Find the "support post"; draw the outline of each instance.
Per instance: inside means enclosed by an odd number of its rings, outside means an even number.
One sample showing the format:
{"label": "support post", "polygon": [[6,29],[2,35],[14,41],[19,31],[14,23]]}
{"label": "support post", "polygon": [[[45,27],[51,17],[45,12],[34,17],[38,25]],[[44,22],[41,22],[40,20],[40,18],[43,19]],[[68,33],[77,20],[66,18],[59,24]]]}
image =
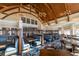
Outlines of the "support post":
{"label": "support post", "polygon": [[41,45],[44,45],[44,35],[42,33],[41,40]]}
{"label": "support post", "polygon": [[22,53],[22,40],[20,34],[21,34],[21,30],[18,30],[18,55],[20,55],[21,57]]}
{"label": "support post", "polygon": [[23,28],[22,17],[19,21],[18,19],[18,26],[19,24],[18,29],[19,27],[18,35],[19,39],[18,40],[18,55],[22,55],[22,51],[24,46],[23,33]]}

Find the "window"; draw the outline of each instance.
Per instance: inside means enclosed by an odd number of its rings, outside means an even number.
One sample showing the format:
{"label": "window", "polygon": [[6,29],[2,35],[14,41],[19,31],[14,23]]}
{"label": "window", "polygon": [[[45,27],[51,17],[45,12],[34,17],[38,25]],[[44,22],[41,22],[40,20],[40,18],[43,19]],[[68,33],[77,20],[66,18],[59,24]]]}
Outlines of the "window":
{"label": "window", "polygon": [[23,22],[24,24],[25,22],[26,17],[25,19],[25,17],[21,17],[21,19]]}
{"label": "window", "polygon": [[31,19],[27,18],[27,23],[30,24],[30,20]]}
{"label": "window", "polygon": [[35,25],[37,25],[37,21],[35,21]]}
{"label": "window", "polygon": [[15,28],[11,28],[11,35],[16,35],[17,33],[17,29]]}
{"label": "window", "polygon": [[31,20],[31,24],[34,24],[34,20],[32,18]]}
{"label": "window", "polygon": [[2,28],[2,33],[4,36],[6,32],[6,28]]}
{"label": "window", "polygon": [[10,35],[9,30],[10,32],[10,28],[2,28],[2,34],[5,35]]}

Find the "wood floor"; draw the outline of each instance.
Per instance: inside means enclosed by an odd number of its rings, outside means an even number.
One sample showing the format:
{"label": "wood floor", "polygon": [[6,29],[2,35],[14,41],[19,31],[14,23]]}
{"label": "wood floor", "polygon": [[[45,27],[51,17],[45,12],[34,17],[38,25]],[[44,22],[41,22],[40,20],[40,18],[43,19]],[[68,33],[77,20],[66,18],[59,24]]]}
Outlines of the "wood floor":
{"label": "wood floor", "polygon": [[40,56],[71,56],[70,52],[65,50],[60,50],[48,49],[41,49],[40,52]]}

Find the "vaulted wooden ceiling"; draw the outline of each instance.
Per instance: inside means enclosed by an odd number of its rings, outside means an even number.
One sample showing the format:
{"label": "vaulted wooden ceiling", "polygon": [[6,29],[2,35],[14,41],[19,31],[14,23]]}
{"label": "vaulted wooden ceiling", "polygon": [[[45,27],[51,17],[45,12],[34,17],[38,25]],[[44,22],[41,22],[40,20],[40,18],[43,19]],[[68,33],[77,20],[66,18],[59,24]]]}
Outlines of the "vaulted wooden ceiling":
{"label": "vaulted wooden ceiling", "polygon": [[[38,15],[42,20],[44,23],[48,23],[50,21],[54,20],[56,24],[57,23],[58,23],[57,19],[61,17],[66,16],[68,17],[67,21],[69,21],[69,15],[75,13],[79,11],[79,4],[75,3],[77,4],[70,3],[66,4],[68,3],[37,3],[39,4],[35,3],[30,4],[28,3],[17,3],[15,4],[11,3],[8,3],[4,4],[0,4],[0,13],[5,14],[5,16],[1,19],[7,18],[5,17],[12,15],[10,14],[5,13],[5,12],[18,8],[18,12],[20,12],[20,8],[23,7],[21,8],[27,9],[24,7],[29,7],[30,8],[29,11],[31,11],[31,8],[35,10]],[[14,13],[13,12],[13,14],[14,14]]]}

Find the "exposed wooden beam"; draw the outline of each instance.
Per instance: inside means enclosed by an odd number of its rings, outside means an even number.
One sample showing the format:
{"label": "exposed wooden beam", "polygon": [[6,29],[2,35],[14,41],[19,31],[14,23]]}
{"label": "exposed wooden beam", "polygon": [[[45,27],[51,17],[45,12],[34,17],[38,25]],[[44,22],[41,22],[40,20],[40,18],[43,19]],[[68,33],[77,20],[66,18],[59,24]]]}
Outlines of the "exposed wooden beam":
{"label": "exposed wooden beam", "polygon": [[5,13],[1,12],[1,14],[7,15],[9,14]]}
{"label": "exposed wooden beam", "polygon": [[40,20],[42,23],[43,25],[44,21],[41,21],[43,20],[42,17],[41,18],[38,12],[40,12],[40,10],[38,10],[34,4],[31,4],[33,8],[36,12],[38,16],[38,18],[39,16],[41,20]]}
{"label": "exposed wooden beam", "polygon": [[21,33],[21,29],[19,29],[17,33],[18,37],[17,36],[18,40],[18,48],[17,52],[19,53],[16,53],[20,56],[22,56],[22,39],[20,35]]}
{"label": "exposed wooden beam", "polygon": [[[48,3],[43,4],[51,11],[51,10],[47,4]],[[49,18],[47,16],[48,21],[47,19],[47,24],[50,25],[48,22]]]}
{"label": "exposed wooden beam", "polygon": [[[42,8],[45,8],[41,10],[43,11],[41,11],[39,8],[35,8],[39,6],[35,4],[33,5],[32,5],[38,14],[38,16],[40,16],[40,17],[43,21],[44,22],[48,23],[49,18],[47,17],[49,16],[46,8],[44,7],[46,7],[43,3]],[[44,11],[46,13],[46,17],[43,17],[42,15],[42,18],[39,14],[39,12],[43,13]],[[40,3],[40,5],[41,5],[41,4]]]}
{"label": "exposed wooden beam", "polygon": [[30,10],[29,10],[31,14],[32,7],[30,3]]}
{"label": "exposed wooden beam", "polygon": [[[52,11],[53,14],[54,12],[54,17],[56,25],[58,23],[57,20],[56,14],[54,8],[51,7],[51,5],[48,4],[48,5]],[[53,3],[52,5],[54,7]]]}
{"label": "exposed wooden beam", "polygon": [[12,10],[18,8],[18,6],[9,6],[11,7],[1,9],[0,12],[4,12]]}
{"label": "exposed wooden beam", "polygon": [[68,23],[70,20],[70,16],[69,18],[70,13],[68,7],[68,6],[65,2],[64,7],[65,5],[65,11],[67,18]]}
{"label": "exposed wooden beam", "polygon": [[[44,5],[51,11],[51,14],[55,14],[54,13],[54,12],[49,4],[45,3]],[[58,23],[56,19],[56,16],[54,15],[53,16],[56,21],[55,20],[56,24]],[[53,20],[53,19],[52,18],[52,20]]]}
{"label": "exposed wooden beam", "polygon": [[[4,19],[9,16],[14,14],[21,13],[25,13],[29,14],[31,13],[25,12],[21,12],[23,11],[19,12],[14,12],[7,15],[1,18],[2,19]],[[35,17],[39,20],[40,20],[39,17],[35,16],[37,15],[32,14],[30,15],[33,15]]]}
{"label": "exposed wooden beam", "polygon": [[[38,17],[40,16],[37,16],[31,13],[31,14],[27,12],[23,12],[21,11],[20,13],[24,13],[29,14],[35,17],[43,24],[44,23],[40,21],[42,20]],[[19,13],[19,12],[15,12],[8,14],[5,16],[1,18],[0,19],[2,19],[2,20],[11,15]]]}
{"label": "exposed wooden beam", "polygon": [[20,10],[21,6],[19,4],[18,8],[18,12],[22,11]]}
{"label": "exposed wooden beam", "polygon": [[45,8],[48,6],[44,5],[47,3],[43,4],[43,6],[42,7],[46,9],[42,9],[44,13],[45,11],[46,15],[44,18],[45,18],[45,22],[49,25],[48,20],[49,20],[48,9],[49,8]]}
{"label": "exposed wooden beam", "polygon": [[7,5],[3,4],[0,3],[0,6],[4,8],[8,8]]}
{"label": "exposed wooden beam", "polygon": [[[35,10],[35,12],[27,8],[27,9],[25,5],[22,5],[21,8],[25,9],[26,10],[30,11],[35,14],[38,15],[38,13],[36,12],[35,8],[33,8],[33,6],[30,7]],[[43,24],[43,21],[41,20],[40,16],[38,16],[40,18],[39,20],[40,20],[41,23]],[[32,4],[31,4],[32,5]]]}
{"label": "exposed wooden beam", "polygon": [[1,12],[4,12],[12,10],[17,8],[19,7],[13,7],[15,8],[10,8],[3,11]]}
{"label": "exposed wooden beam", "polygon": [[[24,6],[20,7],[22,8],[29,11],[29,9]],[[31,10],[31,12],[37,14],[37,13]]]}

